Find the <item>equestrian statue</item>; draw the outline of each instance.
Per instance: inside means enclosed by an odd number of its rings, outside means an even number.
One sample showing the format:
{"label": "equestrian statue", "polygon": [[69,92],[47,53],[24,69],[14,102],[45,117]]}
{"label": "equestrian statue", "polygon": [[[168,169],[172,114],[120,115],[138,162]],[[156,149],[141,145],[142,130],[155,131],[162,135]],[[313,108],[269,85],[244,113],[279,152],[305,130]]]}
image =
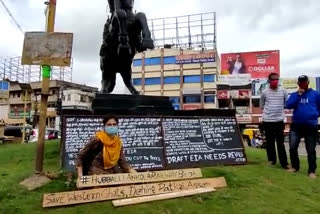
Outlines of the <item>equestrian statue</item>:
{"label": "equestrian statue", "polygon": [[134,57],[137,52],[142,52],[148,49],[154,49],[154,45],[148,25],[146,15],[143,13],[138,13],[136,14],[133,12],[134,0],[108,0],[111,15],[108,19],[104,27],[103,38],[103,43],[100,50],[100,65],[102,73],[102,88],[100,92],[110,94],[113,90],[116,83],[116,73],[120,73],[126,86],[133,95],[137,95],[139,93],[132,84],[132,70],[131,66]]}

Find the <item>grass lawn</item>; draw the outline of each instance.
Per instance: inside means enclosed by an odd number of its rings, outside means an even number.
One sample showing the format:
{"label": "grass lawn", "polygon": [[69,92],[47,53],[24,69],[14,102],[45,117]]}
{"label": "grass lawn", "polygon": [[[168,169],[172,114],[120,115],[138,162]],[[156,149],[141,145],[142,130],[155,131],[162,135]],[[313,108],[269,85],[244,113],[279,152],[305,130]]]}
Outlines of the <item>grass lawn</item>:
{"label": "grass lawn", "polygon": [[[249,162],[247,166],[225,167],[221,166],[217,167],[203,168],[203,173],[205,177],[213,177],[224,176],[228,182],[228,187],[213,193],[184,198],[138,205],[121,208],[114,208],[110,202],[103,202],[60,208],[42,209],[42,194],[47,193],[66,191],[71,187],[66,184],[66,178],[62,175],[46,186],[33,192],[29,192],[19,185],[19,182],[32,174],[34,166],[35,152],[35,144],[29,144],[25,145],[0,145],[0,214],[31,214],[44,213],[71,214],[75,213],[80,214],[87,214],[92,213],[96,214],[145,213],[165,214],[208,213],[220,214],[218,213],[257,214],[261,213],[266,214],[298,213],[297,214],[311,213],[310,214],[320,213],[320,178],[312,180],[307,177],[307,168],[306,159],[302,158],[301,172],[294,174],[290,174],[281,169],[279,165],[275,166],[267,166],[265,159],[265,150],[248,149],[247,152]],[[57,141],[46,143],[45,162],[45,167],[46,171],[59,172],[59,154],[58,149],[59,145]]]}

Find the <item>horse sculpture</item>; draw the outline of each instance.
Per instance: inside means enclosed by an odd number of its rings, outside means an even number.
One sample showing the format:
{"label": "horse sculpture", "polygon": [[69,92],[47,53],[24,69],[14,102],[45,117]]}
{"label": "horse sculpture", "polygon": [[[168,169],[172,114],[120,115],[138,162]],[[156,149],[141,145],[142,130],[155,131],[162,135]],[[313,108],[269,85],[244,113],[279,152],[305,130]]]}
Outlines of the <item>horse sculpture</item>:
{"label": "horse sculpture", "polygon": [[137,52],[142,52],[148,49],[154,49],[154,45],[149,28],[148,29],[147,19],[144,13],[140,13],[134,14],[133,11],[134,0],[108,0],[111,16],[107,21],[104,27],[103,39],[103,43],[100,50],[100,65],[102,72],[102,88],[100,92],[110,94],[113,90],[116,83],[116,73],[120,73],[126,86],[133,95],[138,94],[139,93],[132,84],[132,70],[131,66],[134,57]]}

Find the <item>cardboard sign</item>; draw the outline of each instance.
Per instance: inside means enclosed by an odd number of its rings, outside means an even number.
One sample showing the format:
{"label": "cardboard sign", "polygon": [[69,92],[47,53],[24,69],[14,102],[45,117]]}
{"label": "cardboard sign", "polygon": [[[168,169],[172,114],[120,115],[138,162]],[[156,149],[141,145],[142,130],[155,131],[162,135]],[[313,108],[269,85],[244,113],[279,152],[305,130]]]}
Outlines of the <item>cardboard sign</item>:
{"label": "cardboard sign", "polygon": [[180,191],[182,192],[176,192],[158,195],[147,196],[135,198],[125,199],[118,200],[112,201],[112,204],[116,207],[131,205],[149,202],[162,200],[171,199],[182,197],[190,196],[199,194],[208,193],[216,191],[214,188],[199,188],[199,189]]}
{"label": "cardboard sign", "polygon": [[55,193],[48,194],[44,194],[43,199],[43,207],[53,207],[64,206],[87,203],[103,201],[118,199],[122,199],[145,196],[156,195],[195,189],[204,188],[222,188],[227,186],[226,181],[224,177],[220,177],[218,178],[199,179],[193,180],[173,181],[167,182],[147,184],[124,186],[103,188],[86,190],[69,192]]}
{"label": "cardboard sign", "polygon": [[133,173],[117,174],[101,175],[87,176],[83,176],[78,179],[77,184],[78,188],[90,187],[105,186],[125,184],[143,183],[148,182],[148,183],[153,182],[169,181],[178,180],[197,178],[201,178],[202,174],[201,169],[197,168],[198,169],[185,169],[177,170],[155,171],[151,172]]}

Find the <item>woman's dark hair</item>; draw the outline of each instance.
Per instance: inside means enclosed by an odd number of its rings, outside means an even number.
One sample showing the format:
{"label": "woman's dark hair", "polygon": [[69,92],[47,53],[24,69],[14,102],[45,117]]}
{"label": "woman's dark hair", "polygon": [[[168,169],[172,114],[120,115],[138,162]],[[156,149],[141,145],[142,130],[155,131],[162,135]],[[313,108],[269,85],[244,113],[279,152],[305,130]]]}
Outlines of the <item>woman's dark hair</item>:
{"label": "woman's dark hair", "polygon": [[113,115],[107,115],[103,120],[103,125],[105,125],[110,119],[114,119],[117,123],[118,125],[119,120],[117,116]]}
{"label": "woman's dark hair", "polygon": [[271,77],[274,76],[278,76],[279,78],[279,74],[277,73],[271,73],[270,75],[269,73],[268,80],[271,80]]}

